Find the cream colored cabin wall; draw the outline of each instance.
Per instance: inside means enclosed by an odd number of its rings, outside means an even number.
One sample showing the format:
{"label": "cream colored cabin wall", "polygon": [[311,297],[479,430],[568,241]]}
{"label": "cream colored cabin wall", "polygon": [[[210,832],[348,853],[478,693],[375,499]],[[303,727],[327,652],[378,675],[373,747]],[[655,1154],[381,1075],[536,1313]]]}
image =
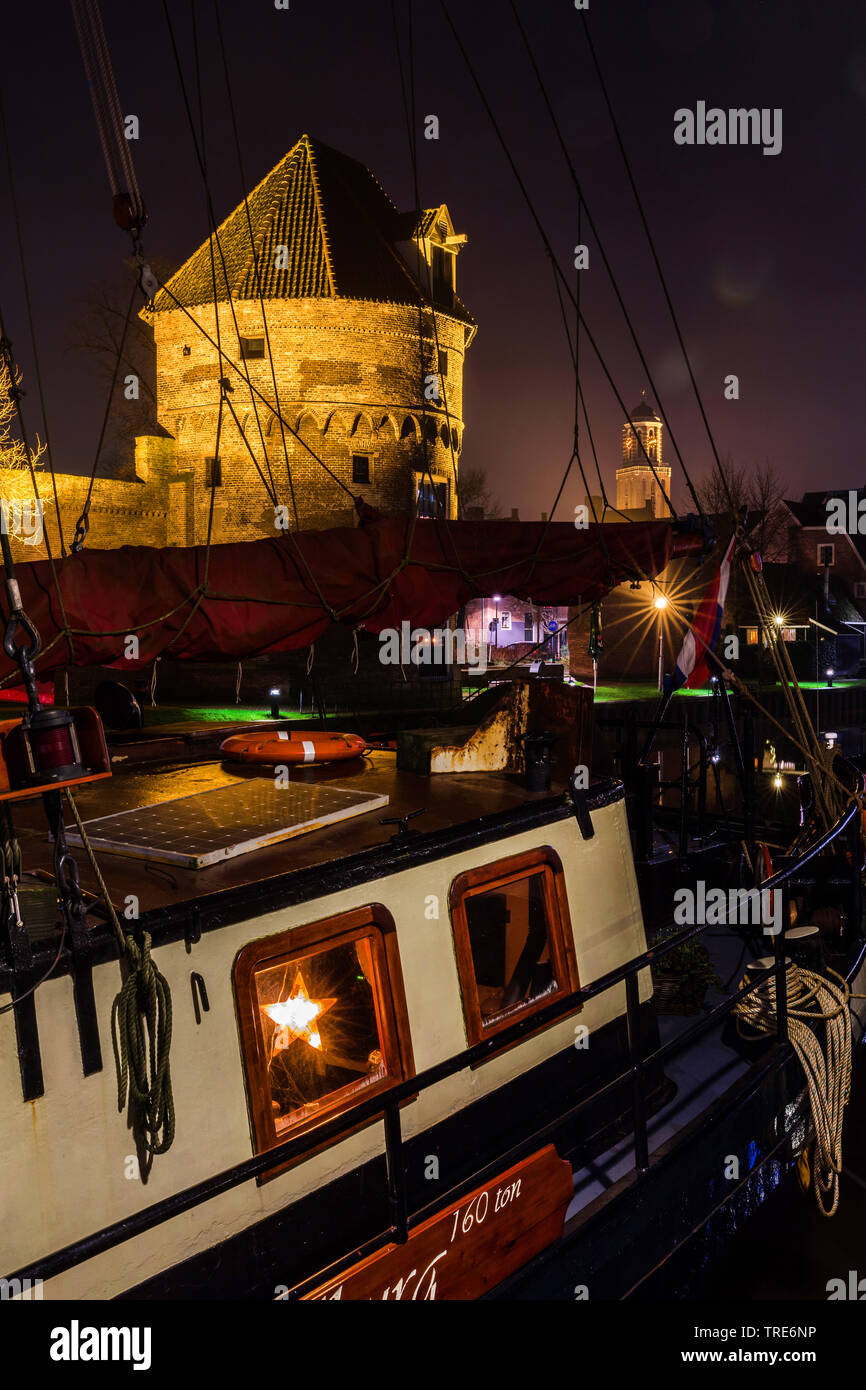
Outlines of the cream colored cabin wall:
{"label": "cream colored cabin wall", "polygon": [[[96,1076],[82,1078],[70,979],[55,980],[39,988],[37,1001],[46,1089],[42,1099],[22,1103],[12,1014],[0,1015],[0,1134],[4,1135],[0,1163],[0,1273],[6,1273],[251,1156],[252,1149],[231,971],[238,951],[249,942],[378,900],[390,910],[396,924],[417,1071],[464,1049],[467,1043],[447,902],[450,882],[466,869],[538,846],[552,845],[564,864],[581,983],[588,983],[644,949],[645,941],[622,801],[594,812],[595,838],[583,842],[573,818],[352,889],[206,934],[189,956],[182,942],[159,948],[157,962],[171,985],[174,1002],[172,1069],[178,1129],[172,1150],[157,1158],[147,1185],[124,1175],[133,1148],[124,1115],[118,1114],[108,1019],[120,979],[117,963],[96,968],[94,982],[105,1069]],[[382,1151],[382,1126],[376,1123],[261,1187],[249,1182],[52,1280],[45,1288],[46,1297],[108,1297],[243,1229]],[[572,1044],[578,1021],[592,1032],[624,1012],[624,986],[588,1003],[581,1014],[550,1028],[475,1070],[465,1071],[428,1091],[403,1110],[403,1131],[408,1137]],[[211,1007],[196,1026],[188,981],[193,968],[204,973]],[[439,921],[424,916],[429,897],[438,899]],[[648,998],[652,987],[645,971],[640,997]]]}

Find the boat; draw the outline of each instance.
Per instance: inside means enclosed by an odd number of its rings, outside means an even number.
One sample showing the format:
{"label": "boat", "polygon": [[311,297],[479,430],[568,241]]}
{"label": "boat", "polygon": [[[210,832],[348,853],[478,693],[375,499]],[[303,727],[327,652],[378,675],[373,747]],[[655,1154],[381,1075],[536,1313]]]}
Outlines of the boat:
{"label": "boat", "polygon": [[[617,583],[650,583],[676,554],[705,558],[714,541],[703,518],[586,525],[388,518],[361,504],[358,526],[215,546],[100,550],[80,540],[73,553],[25,563],[2,538],[7,609],[2,680],[17,683],[27,707],[0,724],[3,884],[0,942],[0,1238],[4,1296],[83,1300],[424,1301],[626,1299],[677,1253],[704,1260],[794,1168],[806,1173],[825,1214],[837,1207],[841,1125],[853,1047],[863,1033],[863,771],[840,756],[826,757],[790,695],[804,765],[800,825],[781,831],[756,819],[753,759],[730,698],[734,677],[719,664],[715,678],[741,788],[740,821],[694,813],[689,751],[680,760],[678,804],[654,782],[649,748],[666,731],[667,700],[615,776],[593,773],[593,688],[533,672],[435,710],[331,765],[325,719],[258,721],[268,762],[234,762],[238,723],[169,744],[149,727],[105,731],[97,708],[44,700],[45,678],[76,666],[145,671],[167,654],[193,664],[304,651],[338,624],[361,637],[442,623],[493,583],[519,598],[596,606]],[[729,977],[714,1004],[669,997],[664,966],[707,945]],[[114,203],[149,280],[139,245],[144,206],[127,193]],[[802,1060],[809,1045],[831,1058],[822,1086],[807,1087]],[[308,731],[312,757],[279,763],[280,744]],[[739,533],[736,554],[760,595],[760,561]],[[686,621],[692,639],[713,655],[707,627]],[[663,832],[673,816],[681,829],[676,853]],[[711,892],[735,907],[710,916]],[[674,909],[699,900],[692,922]]]}

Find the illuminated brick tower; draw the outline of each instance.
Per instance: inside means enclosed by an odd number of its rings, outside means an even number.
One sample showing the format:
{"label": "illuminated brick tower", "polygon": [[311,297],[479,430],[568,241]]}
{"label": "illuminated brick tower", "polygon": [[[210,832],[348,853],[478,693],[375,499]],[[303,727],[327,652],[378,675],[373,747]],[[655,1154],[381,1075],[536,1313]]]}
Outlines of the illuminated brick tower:
{"label": "illuminated brick tower", "polygon": [[[156,341],[159,422],[168,436],[153,463],[166,480],[189,479],[183,522],[186,544],[206,535],[211,480],[216,480],[216,532],[220,541],[274,533],[274,516],[260,474],[272,479],[278,499],[303,528],[355,523],[351,492],[385,513],[457,516],[456,469],[463,442],[463,362],[476,328],[456,291],[456,261],[467,237],[456,233],[447,206],[401,214],[365,166],[305,135],[218,229],[222,257],[205,242],[157,296],[149,315]],[[213,459],[221,378],[228,378],[234,414],[224,411],[219,460]],[[214,264],[223,361],[195,323],[215,339]],[[284,418],[299,437],[283,430],[269,403],[277,399]]]}
{"label": "illuminated brick tower", "polygon": [[[623,426],[622,465],[617,471],[617,509],[624,512],[646,510],[649,505],[654,516],[663,517],[670,513],[661,490],[670,495],[671,467],[663,463],[662,421],[647,401],[644,389],[641,400]],[[651,460],[653,467],[649,466],[647,459]]]}

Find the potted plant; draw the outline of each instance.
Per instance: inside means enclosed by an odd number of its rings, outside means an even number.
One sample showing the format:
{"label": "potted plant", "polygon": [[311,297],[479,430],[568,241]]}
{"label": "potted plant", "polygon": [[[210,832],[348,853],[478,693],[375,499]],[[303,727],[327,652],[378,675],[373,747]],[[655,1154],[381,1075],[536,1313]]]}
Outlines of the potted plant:
{"label": "potted plant", "polygon": [[[657,1013],[669,1015],[695,1015],[700,1013],[710,987],[721,988],[722,982],[717,975],[707,948],[700,938],[693,937],[652,964],[651,969],[654,985],[654,999]],[[681,933],[681,927],[667,927],[660,932],[655,944],[659,945]]]}

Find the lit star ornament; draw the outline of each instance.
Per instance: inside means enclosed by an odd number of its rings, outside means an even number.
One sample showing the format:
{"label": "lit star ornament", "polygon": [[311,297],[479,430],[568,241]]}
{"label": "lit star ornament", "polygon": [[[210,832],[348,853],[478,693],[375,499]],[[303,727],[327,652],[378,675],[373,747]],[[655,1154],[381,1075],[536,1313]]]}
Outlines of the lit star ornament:
{"label": "lit star ornament", "polygon": [[316,1021],[337,1003],[336,997],[319,1000],[311,999],[300,972],[297,971],[289,999],[265,1007],[265,1012],[277,1025],[273,1048],[274,1052],[285,1050],[296,1039],[303,1039],[314,1049],[321,1050],[322,1044]]}

